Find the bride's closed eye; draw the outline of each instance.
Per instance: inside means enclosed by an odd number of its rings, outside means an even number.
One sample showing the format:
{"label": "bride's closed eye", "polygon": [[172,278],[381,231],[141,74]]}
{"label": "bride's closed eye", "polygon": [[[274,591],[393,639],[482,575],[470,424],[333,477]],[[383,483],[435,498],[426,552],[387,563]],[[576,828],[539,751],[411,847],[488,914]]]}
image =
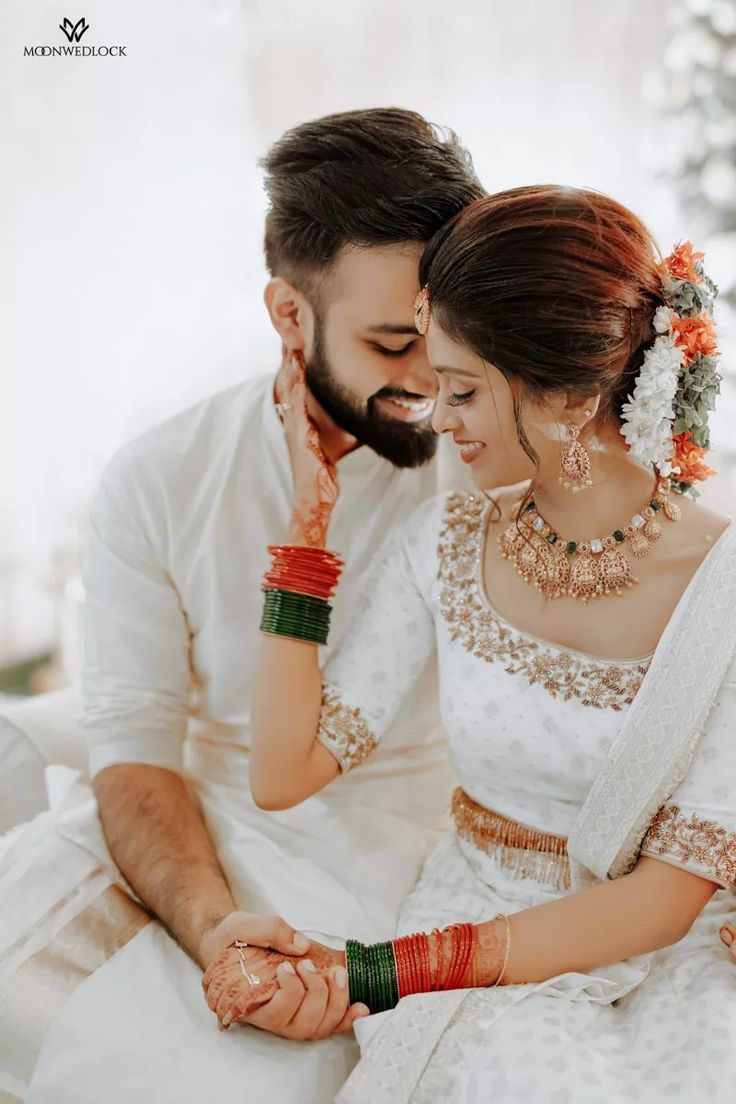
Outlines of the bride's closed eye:
{"label": "bride's closed eye", "polygon": [[469,391],[464,393],[455,393],[454,391],[446,401],[446,405],[453,407],[463,405],[468,402],[469,402],[475,393],[475,387]]}

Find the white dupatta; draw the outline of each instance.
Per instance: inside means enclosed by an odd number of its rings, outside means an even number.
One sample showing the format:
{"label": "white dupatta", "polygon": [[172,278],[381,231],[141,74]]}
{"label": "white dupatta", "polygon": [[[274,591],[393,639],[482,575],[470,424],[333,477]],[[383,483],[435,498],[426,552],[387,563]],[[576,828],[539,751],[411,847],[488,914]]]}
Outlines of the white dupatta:
{"label": "white dupatta", "polygon": [[736,651],[736,522],[732,522],[716,541],[683,594],[659,642],[645,678],[602,767],[594,781],[568,840],[573,889],[579,889],[598,881],[623,875],[635,865],[643,838],[656,812],[685,777],[720,685]]}

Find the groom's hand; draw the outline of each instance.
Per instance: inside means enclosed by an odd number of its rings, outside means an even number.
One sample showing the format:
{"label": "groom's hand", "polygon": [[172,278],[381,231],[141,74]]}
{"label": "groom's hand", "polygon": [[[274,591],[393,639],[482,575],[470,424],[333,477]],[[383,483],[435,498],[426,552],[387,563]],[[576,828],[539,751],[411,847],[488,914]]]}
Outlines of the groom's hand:
{"label": "groom's hand", "polygon": [[225,948],[233,944],[236,939],[255,946],[277,950],[284,955],[302,956],[310,947],[309,939],[289,925],[280,917],[263,915],[241,911],[234,911],[217,924],[204,933],[201,940],[199,960],[207,969]]}

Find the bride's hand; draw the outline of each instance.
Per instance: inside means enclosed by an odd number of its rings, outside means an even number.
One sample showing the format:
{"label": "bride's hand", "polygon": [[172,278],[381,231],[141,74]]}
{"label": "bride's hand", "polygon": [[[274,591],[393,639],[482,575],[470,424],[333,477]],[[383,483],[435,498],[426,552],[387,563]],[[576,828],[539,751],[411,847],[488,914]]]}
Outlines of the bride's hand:
{"label": "bride's hand", "polygon": [[240,956],[234,947],[227,947],[205,973],[203,984],[208,1005],[217,1015],[221,1025],[226,1028],[232,1023],[246,1023],[286,1038],[316,1039],[350,1031],[355,1019],[368,1014],[368,1009],[359,1003],[349,1007],[349,995],[343,953],[313,942],[307,958],[301,959],[252,947],[243,948],[246,972],[258,978],[257,982],[248,980],[242,970]]}
{"label": "bride's hand", "polygon": [[720,936],[721,940],[728,949],[732,962],[736,963],[736,928],[732,924],[727,922],[720,928]]}
{"label": "bride's hand", "polygon": [[327,533],[332,512],[339,495],[339,485],[336,466],[327,459],[321,446],[318,431],[308,412],[306,374],[300,353],[287,353],[282,374],[279,380],[281,401],[289,406],[282,414],[294,485],[294,502],[288,537],[289,543],[322,548],[326,546]]}
{"label": "bride's hand", "polygon": [[288,959],[281,953],[264,948],[248,945],[242,949],[243,959],[237,947],[229,945],[219,954],[206,970],[202,980],[202,985],[208,1006],[215,1012],[221,1025],[226,1027],[231,1020],[250,1015],[274,996],[278,988],[277,967]]}

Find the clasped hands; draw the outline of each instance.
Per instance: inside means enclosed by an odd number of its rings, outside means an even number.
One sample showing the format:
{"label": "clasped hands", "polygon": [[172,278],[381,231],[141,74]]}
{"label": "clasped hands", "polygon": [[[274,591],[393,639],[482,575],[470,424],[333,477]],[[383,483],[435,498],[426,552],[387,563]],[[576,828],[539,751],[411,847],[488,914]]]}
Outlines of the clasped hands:
{"label": "clasped hands", "polygon": [[[216,1015],[220,1026],[225,1029],[233,1023],[246,1023],[286,1038],[297,1039],[321,1039],[333,1034],[350,1032],[355,1019],[370,1014],[365,1004],[350,1005],[344,953],[307,939],[279,918],[234,911],[203,938],[201,961],[208,963],[202,982],[207,1004]],[[239,948],[234,945],[236,940],[247,945]]]}

